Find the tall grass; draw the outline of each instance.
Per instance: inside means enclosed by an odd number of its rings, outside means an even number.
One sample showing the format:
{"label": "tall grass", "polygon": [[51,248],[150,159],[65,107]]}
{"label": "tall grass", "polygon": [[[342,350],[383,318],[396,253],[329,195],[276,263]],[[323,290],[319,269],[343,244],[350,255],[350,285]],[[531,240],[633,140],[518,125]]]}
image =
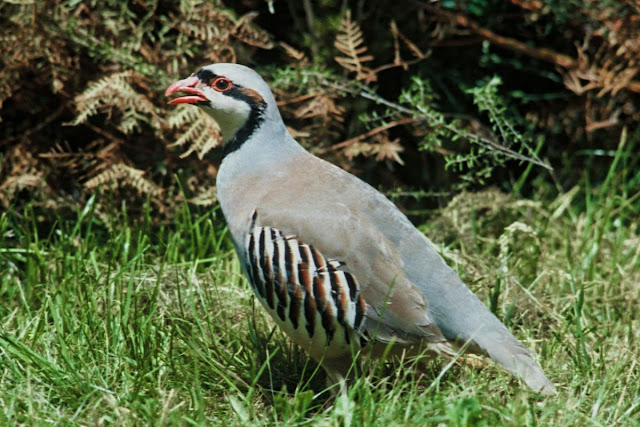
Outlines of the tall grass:
{"label": "tall grass", "polygon": [[640,135],[623,136],[605,182],[595,185],[586,170],[581,186],[547,200],[524,200],[492,190],[457,197],[423,228],[469,285],[523,341],[540,355],[540,362],[560,391],[556,398],[540,398],[488,361],[482,369],[473,362],[450,366],[438,360],[419,364],[414,360],[364,364],[363,373],[347,392],[334,397],[324,386],[324,373],[278,331],[256,303],[239,267],[218,210],[199,211],[184,205],[171,226],[154,227],[150,206],[139,219],[128,218],[125,209],[113,211],[114,229],[109,233],[94,213],[96,198],[109,196],[106,192],[94,195],[74,220],[47,217],[48,213],[32,205],[0,214],[0,424],[127,425],[313,424],[328,425],[413,425],[435,423],[450,425],[640,425],[639,309],[640,299],[640,168],[632,155]]}

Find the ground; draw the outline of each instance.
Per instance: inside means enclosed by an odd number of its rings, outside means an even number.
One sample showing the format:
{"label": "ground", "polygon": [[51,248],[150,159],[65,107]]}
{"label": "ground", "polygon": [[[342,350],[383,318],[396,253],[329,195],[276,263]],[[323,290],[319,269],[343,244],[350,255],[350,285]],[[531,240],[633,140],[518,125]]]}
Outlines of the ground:
{"label": "ground", "polygon": [[301,425],[640,425],[639,331],[640,241],[637,224],[627,210],[637,195],[619,190],[621,181],[615,177],[597,189],[577,187],[546,202],[522,199],[494,190],[459,195],[444,209],[432,215],[421,229],[432,238],[452,267],[525,344],[537,353],[540,364],[559,390],[557,398],[540,397],[490,362],[451,364],[441,361],[363,362],[363,374],[347,392],[336,397],[325,389],[325,374],[279,332],[257,303],[240,269],[219,211],[184,207],[171,226],[153,226],[151,209],[138,221],[119,215],[111,232],[103,227],[93,211],[98,193],[73,220],[47,218],[33,205],[0,214],[0,298],[0,424],[127,425]]}

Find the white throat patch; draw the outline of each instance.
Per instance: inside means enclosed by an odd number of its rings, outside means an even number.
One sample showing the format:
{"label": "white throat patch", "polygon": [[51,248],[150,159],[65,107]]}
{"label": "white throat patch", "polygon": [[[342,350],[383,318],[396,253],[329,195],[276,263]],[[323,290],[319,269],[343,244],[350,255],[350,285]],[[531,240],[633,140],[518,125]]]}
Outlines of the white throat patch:
{"label": "white throat patch", "polygon": [[218,95],[225,98],[216,103],[216,109],[205,106],[205,111],[215,119],[219,126],[225,143],[232,139],[239,129],[243,127],[247,121],[251,112],[251,107],[245,102],[228,96]]}

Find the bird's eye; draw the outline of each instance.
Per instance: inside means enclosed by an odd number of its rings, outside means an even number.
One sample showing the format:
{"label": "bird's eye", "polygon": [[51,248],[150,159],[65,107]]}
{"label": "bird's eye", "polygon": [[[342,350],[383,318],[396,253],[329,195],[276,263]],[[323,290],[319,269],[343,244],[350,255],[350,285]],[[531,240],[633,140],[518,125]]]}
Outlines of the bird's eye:
{"label": "bird's eye", "polygon": [[211,85],[213,89],[217,91],[222,92],[229,90],[232,86],[232,85],[231,81],[223,77],[220,77],[215,79]]}

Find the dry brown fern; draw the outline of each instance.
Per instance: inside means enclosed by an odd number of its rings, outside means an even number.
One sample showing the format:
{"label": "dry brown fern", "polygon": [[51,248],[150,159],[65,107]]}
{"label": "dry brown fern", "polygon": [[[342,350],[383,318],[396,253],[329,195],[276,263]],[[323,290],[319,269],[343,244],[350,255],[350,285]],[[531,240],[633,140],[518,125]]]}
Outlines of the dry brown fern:
{"label": "dry brown fern", "polygon": [[374,152],[376,156],[376,161],[384,161],[388,160],[404,165],[404,161],[400,157],[400,153],[404,152],[404,147],[400,143],[400,138],[390,139],[387,133],[383,132],[375,136],[374,139],[376,143]]}
{"label": "dry brown fern", "polygon": [[[171,143],[185,146],[186,155],[195,152],[200,159],[220,142],[219,131],[214,121],[199,110],[166,109],[160,89],[170,78],[198,65],[213,62],[236,62],[237,51],[246,58],[255,48],[268,49],[272,47],[271,36],[254,23],[255,13],[240,16],[219,2],[188,0],[160,5],[144,1],[133,4],[65,2],[16,2],[2,3],[0,14],[4,20],[0,35],[0,113],[11,126],[0,125],[0,206],[46,198],[67,197],[71,203],[82,203],[100,182],[125,188],[114,193],[113,205],[126,200],[128,209],[139,209],[150,193],[152,203],[169,207],[180,190],[171,189],[171,178],[161,183],[169,187],[160,193],[161,174],[147,175],[141,171],[157,170],[166,171],[169,177],[179,168],[199,176],[199,188],[208,184],[204,177],[215,176],[215,166],[207,160],[208,167],[203,172],[198,159],[182,160],[164,149]],[[98,201],[97,214],[107,214],[106,197]],[[198,116],[188,124],[179,116],[186,113]],[[193,202],[206,203],[210,196],[203,194]],[[163,120],[168,113],[170,124]]]}
{"label": "dry brown fern", "polygon": [[253,25],[252,21],[258,13],[252,12],[236,19],[226,10],[207,2],[192,8],[184,9],[185,18],[177,23],[178,30],[187,37],[199,39],[207,44],[206,55],[207,59],[213,62],[236,62],[237,54],[231,42],[232,37],[248,45],[265,49],[271,49],[273,45],[267,32]]}
{"label": "dry brown fern", "polygon": [[200,206],[212,206],[216,204],[217,200],[217,189],[215,185],[207,187],[202,190],[188,201],[191,203]]}
{"label": "dry brown fern", "polygon": [[251,12],[244,15],[237,20],[236,24],[231,32],[231,35],[244,43],[248,45],[265,49],[273,49],[273,44],[269,34],[265,31],[253,25],[252,21],[258,16],[258,12]]}
{"label": "dry brown fern", "polygon": [[329,93],[317,93],[317,94],[304,102],[294,111],[294,116],[299,119],[320,118],[324,126],[329,126],[336,122],[343,123],[344,121],[345,108],[337,104],[336,101],[337,96]]}
{"label": "dry brown fern", "polygon": [[206,153],[220,145],[222,141],[222,137],[218,126],[214,119],[201,109],[183,105],[171,111],[167,119],[167,123],[172,129],[187,128],[175,142],[168,147],[183,146],[187,144],[188,148],[186,152],[181,155],[181,157],[186,157],[195,152],[200,160]]}
{"label": "dry brown fern", "polygon": [[352,21],[350,12],[348,9],[345,16],[341,22],[340,31],[336,38],[334,45],[337,50],[345,56],[335,56],[334,58],[343,68],[356,73],[356,79],[369,83],[377,80],[377,76],[372,69],[363,64],[374,59],[372,55],[365,55],[368,49],[364,42],[362,31],[357,22]]}
{"label": "dry brown fern", "polygon": [[304,52],[295,48],[288,44],[284,42],[280,41],[279,45],[285,52],[289,57],[295,61],[292,65],[303,66],[307,64],[308,60]]}
{"label": "dry brown fern", "polygon": [[110,166],[118,162],[118,152],[120,141],[108,141],[103,138],[99,138],[76,150],[71,149],[67,143],[56,143],[50,148],[49,152],[39,154],[39,158],[47,159],[58,169],[64,169],[67,174],[78,178],[78,181],[85,181],[91,177],[95,176]]}
{"label": "dry brown fern", "polygon": [[394,139],[390,139],[387,130],[374,135],[367,141],[355,140],[351,143],[345,146],[343,150],[344,154],[350,159],[360,155],[367,157],[371,157],[375,156],[375,161],[385,161],[389,160],[403,165],[404,163],[399,154],[405,151],[398,138]]}
{"label": "dry brown fern", "polygon": [[121,188],[125,186],[129,186],[137,190],[139,194],[147,194],[151,196],[156,197],[162,193],[162,189],[152,182],[144,177],[144,171],[133,168],[122,163],[118,163],[112,165],[99,174],[84,183],[84,187],[90,190],[94,190],[97,187],[103,184],[107,184],[112,185],[116,188]]}
{"label": "dry brown fern", "polygon": [[[581,46],[577,46],[578,60],[578,67],[567,70],[563,75],[565,86],[574,93],[581,95],[589,91],[598,89],[597,96],[602,97],[609,94],[614,95],[628,87],[629,83],[640,73],[640,64],[636,55],[640,55],[640,49],[632,56],[628,56],[628,51],[621,46],[603,44],[593,53],[589,57],[589,38]],[[637,43],[640,43],[640,30],[637,36]]]}
{"label": "dry brown fern", "polygon": [[236,62],[236,53],[229,41],[231,32],[234,30],[236,24],[230,13],[217,7],[210,3],[204,3],[192,9],[183,11],[185,19],[182,19],[177,22],[177,29],[183,34],[184,42],[181,37],[179,44],[186,44],[189,39],[197,39],[207,44],[206,57],[213,62]]}
{"label": "dry brown fern", "polygon": [[340,137],[344,130],[345,115],[346,109],[338,103],[341,99],[339,95],[318,87],[309,87],[310,94],[294,96],[281,88],[275,88],[275,93],[281,113],[286,119],[290,133],[313,151],[323,150],[328,142]]}
{"label": "dry brown fern", "polygon": [[119,120],[115,122],[118,129],[125,134],[130,134],[139,129],[143,122],[155,129],[160,129],[161,123],[153,104],[147,97],[137,92],[131,85],[134,81],[139,85],[143,85],[141,76],[129,70],[122,72],[114,73],[91,84],[80,94],[74,98],[78,115],[70,124],[75,126],[84,123],[92,116],[102,113],[107,114],[108,118],[112,119],[114,110],[120,112]]}
{"label": "dry brown fern", "polygon": [[6,209],[10,206],[16,194],[24,190],[38,193],[45,198],[52,194],[44,179],[45,174],[45,170],[37,159],[28,150],[24,144],[17,145],[0,157],[0,206]]}

